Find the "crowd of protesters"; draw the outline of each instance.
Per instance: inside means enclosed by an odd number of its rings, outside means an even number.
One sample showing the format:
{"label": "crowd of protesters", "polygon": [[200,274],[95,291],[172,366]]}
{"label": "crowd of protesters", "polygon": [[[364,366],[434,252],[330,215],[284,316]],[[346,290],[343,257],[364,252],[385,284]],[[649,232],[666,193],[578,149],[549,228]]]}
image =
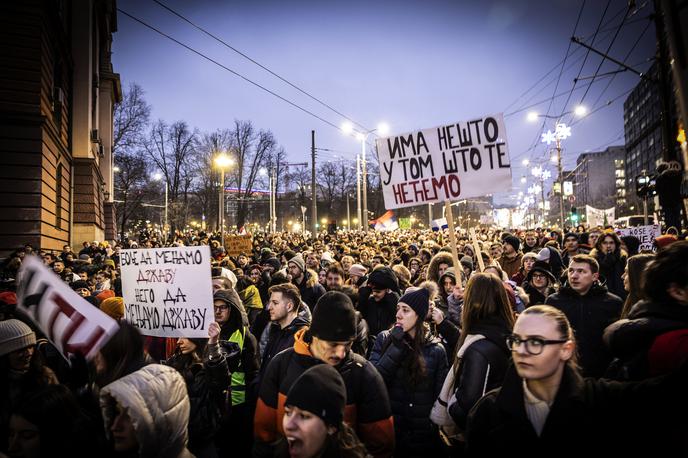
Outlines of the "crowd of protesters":
{"label": "crowd of protesters", "polygon": [[[667,233],[655,239],[653,250],[639,253],[640,241],[632,236],[620,237],[610,228],[579,228],[568,231],[481,229],[474,240],[458,233],[458,258],[453,257],[447,231],[335,232],[308,239],[297,233],[254,234],[251,251],[229,257],[216,233],[182,232],[167,243],[151,232],[121,243],[85,242],[78,252],[66,245],[59,254],[25,245],[6,258],[0,267],[0,453],[13,457],[80,456],[147,457],[290,456],[294,457],[487,456],[550,453],[566,456],[600,453],[688,456],[688,422],[683,414],[688,406],[688,244],[685,234]],[[121,249],[208,245],[211,251],[214,319],[205,338],[166,338],[143,336],[126,319],[120,272]],[[68,363],[17,304],[16,279],[23,260],[34,254],[85,300],[119,322],[120,328],[89,362],[76,353]]]}

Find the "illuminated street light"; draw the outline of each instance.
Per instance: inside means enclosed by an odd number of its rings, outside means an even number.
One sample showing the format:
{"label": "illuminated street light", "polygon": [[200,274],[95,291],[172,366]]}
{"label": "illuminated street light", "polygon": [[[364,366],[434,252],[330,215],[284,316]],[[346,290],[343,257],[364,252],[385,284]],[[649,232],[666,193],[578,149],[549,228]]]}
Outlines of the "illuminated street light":
{"label": "illuminated street light", "polygon": [[224,229],[225,223],[224,219],[225,195],[225,172],[230,166],[234,164],[234,159],[224,153],[219,153],[214,159],[215,166],[219,168],[221,173],[220,183],[219,204],[220,208],[218,222],[220,227],[221,241],[223,248],[225,244],[224,239]]}

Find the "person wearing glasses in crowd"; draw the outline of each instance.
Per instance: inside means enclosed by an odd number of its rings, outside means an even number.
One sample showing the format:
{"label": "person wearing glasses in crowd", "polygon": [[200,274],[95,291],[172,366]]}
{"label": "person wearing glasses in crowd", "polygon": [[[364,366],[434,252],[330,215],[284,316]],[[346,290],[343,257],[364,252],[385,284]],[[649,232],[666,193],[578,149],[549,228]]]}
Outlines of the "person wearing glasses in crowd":
{"label": "person wearing glasses in crowd", "polygon": [[529,304],[533,305],[544,304],[546,298],[550,295],[555,293],[556,280],[555,276],[551,272],[549,264],[543,261],[536,261],[529,271],[523,284],[523,288],[529,299]]}
{"label": "person wearing glasses in crowd", "polygon": [[688,363],[670,375],[640,382],[621,383],[600,379],[583,378],[576,364],[576,341],[570,322],[561,311],[551,306],[539,305],[527,308],[517,319],[511,335],[506,338],[506,345],[511,350],[513,364],[508,368],[502,387],[486,394],[469,413],[466,434],[466,456],[531,456],[547,451],[558,451],[556,456],[581,457],[593,450],[597,454],[611,456],[641,456],[641,452],[650,452],[663,437],[644,437],[638,434],[638,429],[651,418],[653,422],[670,424],[670,419],[685,411],[688,397],[685,385],[688,374]]}

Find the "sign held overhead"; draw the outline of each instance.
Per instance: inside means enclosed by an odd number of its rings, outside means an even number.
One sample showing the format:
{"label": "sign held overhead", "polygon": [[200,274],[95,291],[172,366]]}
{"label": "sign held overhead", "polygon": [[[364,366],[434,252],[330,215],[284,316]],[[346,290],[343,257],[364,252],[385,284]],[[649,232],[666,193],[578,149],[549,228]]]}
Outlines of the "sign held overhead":
{"label": "sign held overhead", "polygon": [[478,196],[511,189],[511,170],[503,118],[502,113],[476,119],[448,124],[437,127],[385,138],[379,138],[376,142],[385,207],[391,209]]}

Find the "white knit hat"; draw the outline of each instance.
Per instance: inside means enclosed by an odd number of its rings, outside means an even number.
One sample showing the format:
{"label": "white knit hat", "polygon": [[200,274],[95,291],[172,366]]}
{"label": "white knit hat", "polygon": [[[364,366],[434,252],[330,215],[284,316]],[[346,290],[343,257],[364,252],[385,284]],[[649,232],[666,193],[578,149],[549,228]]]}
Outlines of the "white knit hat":
{"label": "white knit hat", "polygon": [[0,321],[0,357],[17,350],[19,350],[36,344],[36,338],[35,334],[28,325],[17,319],[11,319],[4,321]]}

